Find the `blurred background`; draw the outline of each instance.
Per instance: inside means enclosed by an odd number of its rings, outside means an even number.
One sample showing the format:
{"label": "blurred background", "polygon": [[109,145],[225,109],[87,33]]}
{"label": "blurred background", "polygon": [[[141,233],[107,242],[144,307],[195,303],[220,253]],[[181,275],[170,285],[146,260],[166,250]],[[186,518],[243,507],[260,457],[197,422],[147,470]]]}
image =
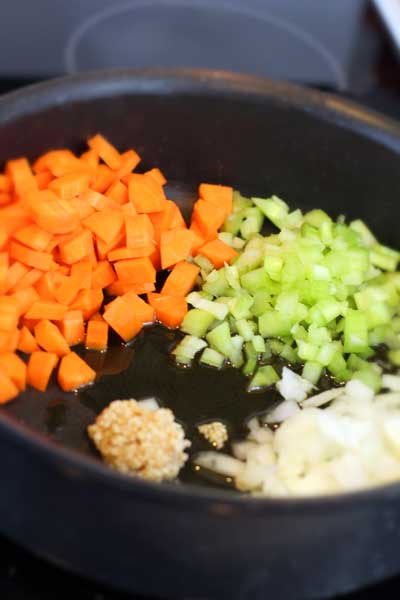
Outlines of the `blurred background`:
{"label": "blurred background", "polygon": [[[0,94],[33,82],[64,74],[109,67],[201,67],[261,75],[287,80],[338,93],[400,119],[400,0],[81,0],[1,0],[0,67]],[[48,565],[0,537],[0,598],[6,600],[61,600],[73,598],[80,600],[129,600],[126,597],[64,573],[55,567]],[[398,600],[400,596],[400,578],[349,596],[345,600]]]}

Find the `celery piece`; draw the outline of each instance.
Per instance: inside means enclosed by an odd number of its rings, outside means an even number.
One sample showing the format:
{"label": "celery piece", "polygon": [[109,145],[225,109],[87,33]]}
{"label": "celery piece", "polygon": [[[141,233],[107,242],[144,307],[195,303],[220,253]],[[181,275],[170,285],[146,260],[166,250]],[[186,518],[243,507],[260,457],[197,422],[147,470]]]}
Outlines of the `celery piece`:
{"label": "celery piece", "polygon": [[252,342],[245,342],[244,349],[246,357],[246,362],[242,370],[243,373],[247,376],[252,375],[257,365],[257,353],[254,349]]}
{"label": "celery piece", "polygon": [[257,198],[252,198],[254,203],[273,224],[280,228],[281,223],[287,216],[289,211],[289,207],[286,203],[276,196],[271,196],[273,197],[265,199]]}
{"label": "celery piece", "polygon": [[249,248],[249,250],[246,246],[242,254],[237,257],[234,263],[238,269],[240,273],[251,271],[256,268],[261,266],[263,262],[263,250],[256,248]]}
{"label": "celery piece", "polygon": [[331,336],[329,330],[325,327],[319,327],[313,323],[311,323],[308,329],[308,341],[312,344],[319,346],[331,342]]}
{"label": "celery piece", "polygon": [[295,229],[300,228],[303,222],[303,215],[301,211],[302,210],[296,209],[288,214],[284,219],[282,223],[283,227],[290,229]]}
{"label": "celery piece", "polygon": [[362,220],[358,219],[353,221],[349,225],[351,229],[357,232],[360,236],[363,242],[366,246],[371,248],[378,242],[370,230]]}
{"label": "celery piece", "polygon": [[314,239],[319,241],[320,239],[320,233],[317,228],[308,223],[307,222],[307,213],[305,216],[305,222],[302,224],[301,229],[301,235],[303,238]]}
{"label": "celery piece", "polygon": [[222,229],[223,232],[231,235],[235,235],[239,232],[244,219],[244,212],[245,211],[241,210],[235,213],[231,213],[225,220]]}
{"label": "celery piece", "polygon": [[250,392],[254,391],[270,386],[279,381],[279,376],[273,367],[269,365],[259,367],[256,373],[251,380],[247,389]]}
{"label": "celery piece", "polygon": [[293,254],[294,255],[288,255],[285,259],[283,268],[282,268],[280,280],[282,283],[287,284],[295,283],[305,278],[305,272],[304,267],[301,261],[297,256]]}
{"label": "celery piece", "polygon": [[230,246],[233,247],[233,241],[234,237],[232,233],[223,231],[218,234],[218,239]]}
{"label": "celery piece", "polygon": [[315,357],[316,361],[323,366],[328,366],[333,359],[337,351],[338,351],[335,343],[325,343],[318,351]]}
{"label": "celery piece", "polygon": [[200,293],[196,292],[191,292],[186,298],[187,302],[196,308],[198,308],[210,313],[217,319],[222,321],[227,315],[229,310],[227,305],[221,302],[211,301],[201,297]]}
{"label": "celery piece", "polygon": [[229,357],[232,349],[232,340],[229,325],[227,321],[225,321],[210,331],[206,336],[207,341],[213,349],[222,354],[226,357]]}
{"label": "celery piece", "polygon": [[241,289],[240,288],[240,286],[239,273],[237,268],[234,264],[233,266],[225,265],[224,269],[225,273],[225,275],[228,285],[235,290]]}
{"label": "celery piece", "polygon": [[299,301],[299,293],[293,290],[289,291],[283,291],[277,296],[275,305],[275,309],[282,313],[290,314],[295,312],[297,305]]}
{"label": "celery piece", "polygon": [[277,311],[268,311],[259,317],[258,324],[260,333],[264,338],[271,337],[276,337],[288,335],[290,334],[293,323],[290,317]]}
{"label": "celery piece", "polygon": [[239,368],[243,365],[244,361],[242,349],[244,340],[242,336],[236,335],[231,338],[231,350],[229,354],[228,358],[230,362],[235,368]]}
{"label": "celery piece", "polygon": [[[368,338],[368,342],[370,346],[374,346],[385,343],[390,347],[392,347],[390,343],[390,339],[393,335],[398,344],[398,339],[397,335],[392,332],[390,325],[381,325],[369,331]],[[396,347],[400,348],[400,344]]]}
{"label": "celery piece", "polygon": [[371,370],[363,369],[359,371],[355,371],[352,375],[351,379],[355,379],[361,381],[366,385],[373,389],[375,393],[379,392],[382,386],[382,375]]}
{"label": "celery piece", "polygon": [[236,320],[236,325],[237,331],[240,336],[242,336],[245,341],[251,341],[254,336],[254,334],[255,324],[252,322],[248,320],[244,319],[240,319]]}
{"label": "celery piece", "polygon": [[352,374],[349,370],[345,369],[343,370],[338,372],[334,374],[334,378],[336,382],[342,384],[347,381],[348,381],[352,378]]}
{"label": "celery piece", "polygon": [[220,353],[211,348],[205,348],[202,353],[199,362],[203,364],[217,368],[223,367],[225,361],[225,357]]}
{"label": "celery piece", "polygon": [[267,310],[271,310],[272,308],[270,304],[271,296],[267,291],[259,291],[254,294],[253,299],[253,303],[250,309],[252,316],[258,317],[265,313]]}
{"label": "celery piece", "polygon": [[241,192],[235,190],[233,193],[232,205],[232,209],[234,213],[244,209],[249,208],[253,206],[253,203],[251,199],[243,196],[239,193]]}
{"label": "celery piece", "polygon": [[194,309],[189,310],[185,316],[181,325],[181,330],[186,333],[199,338],[204,337],[207,331],[213,322],[215,317],[210,313],[203,310],[194,308]]}
{"label": "celery piece", "polygon": [[251,317],[250,309],[253,303],[253,299],[248,293],[242,293],[234,298],[233,298],[232,302],[229,308],[231,314],[237,319],[245,319]]}
{"label": "celery piece", "polygon": [[304,214],[304,222],[316,228],[320,228],[324,223],[332,224],[332,220],[327,213],[320,209],[313,209]]}
{"label": "celery piece", "polygon": [[371,249],[370,255],[371,263],[375,266],[383,270],[388,271],[395,271],[400,257],[400,253],[380,244],[375,244]]}
{"label": "celery piece", "polygon": [[398,367],[400,367],[400,349],[396,349],[394,350],[390,350],[388,353],[388,357],[392,364]]}
{"label": "celery piece", "polygon": [[207,346],[207,343],[203,340],[191,335],[186,335],[179,343],[173,351],[172,353],[175,357],[177,363],[182,364],[190,364],[197,352],[198,352]]}
{"label": "celery piece", "polygon": [[317,306],[321,312],[325,320],[325,323],[329,323],[331,321],[335,319],[339,316],[343,316],[347,309],[347,306],[343,302],[339,302],[332,298],[329,298],[329,294],[328,297],[318,302]]}
{"label": "celery piece", "polygon": [[264,353],[266,350],[266,346],[265,341],[261,335],[253,335],[253,337],[251,341],[255,352],[258,353]]}
{"label": "celery piece", "polygon": [[297,350],[299,358],[305,361],[313,361],[317,358],[318,352],[318,347],[311,344],[302,340],[297,340]]}
{"label": "celery piece", "polygon": [[381,302],[372,304],[365,310],[365,314],[367,319],[369,329],[372,329],[378,326],[387,324],[391,322],[392,314],[394,313],[390,309],[387,304]]}
{"label": "celery piece", "polygon": [[277,339],[270,339],[268,342],[268,347],[269,347],[272,354],[276,355],[280,355],[284,347],[284,343],[281,341]]}
{"label": "celery piece", "polygon": [[227,290],[229,286],[225,272],[224,268],[218,270],[214,270],[209,273],[203,286],[203,290],[208,293],[216,297],[224,295]]}
{"label": "celery piece", "polygon": [[282,348],[280,354],[281,358],[282,358],[290,363],[294,363],[299,362],[299,356],[295,349],[290,346],[289,344],[285,343]]}
{"label": "celery piece", "polygon": [[193,260],[196,265],[200,267],[201,270],[207,273],[211,272],[214,268],[213,264],[205,257],[199,254],[193,259]]}
{"label": "celery piece", "polygon": [[303,367],[302,374],[302,378],[306,379],[313,384],[317,384],[321,376],[323,371],[323,367],[317,362],[313,361],[306,361]]}
{"label": "celery piece", "polygon": [[367,320],[365,314],[357,310],[349,309],[345,317],[344,332],[344,348],[345,352],[350,352],[359,353],[365,351],[368,347],[368,333]]}
{"label": "celery piece", "polygon": [[242,238],[235,236],[232,241],[232,247],[237,250],[242,250],[244,247],[246,243]]}
{"label": "celery piece", "polygon": [[271,254],[267,254],[264,259],[264,270],[269,276],[272,280],[276,281],[280,281],[281,275],[282,270],[284,262],[282,257],[277,255]]}
{"label": "celery piece", "polygon": [[302,325],[296,324],[291,328],[291,333],[293,337],[296,341],[298,340],[307,341],[308,339],[308,334],[306,330]]}
{"label": "celery piece", "polygon": [[258,291],[267,289],[267,284],[268,280],[263,268],[259,268],[240,275],[240,282],[243,288],[247,290],[250,294],[254,295]]}
{"label": "celery piece", "polygon": [[246,240],[250,239],[253,235],[259,233],[263,226],[264,217],[262,212],[256,207],[245,209],[245,218],[241,225],[240,230],[241,236]]}
{"label": "celery piece", "polygon": [[335,376],[339,373],[340,373],[346,370],[346,362],[343,356],[340,352],[335,352],[335,353],[330,362],[327,366],[328,370]]}

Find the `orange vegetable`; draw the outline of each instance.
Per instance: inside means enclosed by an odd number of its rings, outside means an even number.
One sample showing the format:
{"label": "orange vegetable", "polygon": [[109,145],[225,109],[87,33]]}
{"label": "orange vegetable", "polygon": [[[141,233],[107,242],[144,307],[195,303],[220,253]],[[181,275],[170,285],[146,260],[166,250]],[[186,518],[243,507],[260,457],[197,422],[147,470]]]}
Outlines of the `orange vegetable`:
{"label": "orange vegetable", "polygon": [[60,260],[67,264],[72,264],[87,258],[93,249],[93,240],[92,233],[88,230],[84,230],[70,240],[59,244]]}
{"label": "orange vegetable", "polygon": [[6,292],[13,289],[16,284],[30,271],[29,267],[17,261],[15,262],[8,268],[8,256],[7,259],[4,263],[6,266],[6,272],[3,283],[3,291]]}
{"label": "orange vegetable", "polygon": [[106,259],[109,252],[124,245],[126,238],[124,227],[115,238],[109,243],[107,243],[98,238],[97,237],[96,242],[97,254],[100,260]]}
{"label": "orange vegetable", "polygon": [[23,326],[20,331],[20,334],[17,349],[22,352],[27,354],[31,354],[31,353],[39,350],[39,346],[38,346],[34,337],[27,327]]}
{"label": "orange vegetable", "polygon": [[0,230],[0,249],[4,249],[4,248],[7,244],[9,240],[9,236],[7,232],[1,229]]}
{"label": "orange vegetable", "polygon": [[147,214],[137,214],[139,215],[125,217],[126,239],[126,248],[137,249],[150,246],[153,244],[154,236],[154,229],[151,221]]}
{"label": "orange vegetable", "polygon": [[189,230],[185,230],[174,230],[163,232],[161,236],[160,250],[161,252],[161,265],[163,269],[168,268],[183,260],[185,260],[190,254],[193,242],[193,232]]}
{"label": "orange vegetable", "polygon": [[44,252],[39,252],[28,248],[16,242],[10,242],[10,257],[28,266],[36,268],[43,271],[48,271],[53,267],[54,263],[52,254]]}
{"label": "orange vegetable", "polygon": [[36,160],[33,165],[33,171],[36,173],[40,173],[44,171],[50,171],[54,177],[59,177],[72,172],[87,169],[87,165],[81,161],[68,149],[61,149],[59,150],[52,150],[43,155]]}
{"label": "orange vegetable", "polygon": [[176,264],[170,274],[167,278],[161,291],[162,294],[171,296],[182,297],[187,295],[193,287],[200,270],[196,265],[183,261]]}
{"label": "orange vegetable", "polygon": [[200,248],[205,244],[206,240],[200,236],[197,232],[196,228],[195,228],[190,227],[191,231],[193,231],[193,239],[191,251],[192,256],[196,256],[198,252],[199,248]]}
{"label": "orange vegetable", "polygon": [[28,319],[43,319],[54,320],[58,321],[62,319],[67,311],[68,307],[59,303],[55,302],[38,300],[33,304],[29,310],[24,316]]}
{"label": "orange vegetable", "polygon": [[206,201],[214,205],[223,209],[226,217],[232,212],[232,208],[233,190],[231,187],[220,185],[202,183],[199,187],[199,196]]}
{"label": "orange vegetable", "polygon": [[0,371],[0,404],[4,404],[6,403],[18,395],[19,390],[15,384],[4,372]]}
{"label": "orange vegetable", "polygon": [[4,352],[0,354],[0,372],[2,372],[10,378],[20,391],[24,391],[26,387],[27,370],[26,365],[22,359],[18,355],[13,352]]}
{"label": "orange vegetable", "polygon": [[137,335],[141,330],[143,326],[143,322],[135,315],[134,311],[130,310],[129,303],[121,297],[118,297],[108,305],[103,315],[104,319],[109,325],[123,340],[127,342]]}
{"label": "orange vegetable", "polygon": [[[69,202],[72,208],[75,212],[79,219],[81,221],[90,216],[94,213],[96,209],[90,205],[86,198],[86,192],[78,197],[71,198]],[[89,193],[98,194],[92,190],[88,190]]]}
{"label": "orange vegetable", "polygon": [[109,326],[107,322],[103,320],[98,320],[97,318],[93,318],[88,321],[85,343],[87,349],[102,351],[106,350],[108,342],[108,332]]}
{"label": "orange vegetable", "polygon": [[218,269],[224,266],[224,263],[230,263],[237,254],[237,252],[230,246],[226,244],[222,241],[218,239],[209,242],[204,245],[198,250],[198,254],[200,254],[204,256]]}
{"label": "orange vegetable", "polygon": [[159,168],[152,168],[152,169],[146,172],[145,175],[153,177],[160,185],[164,185],[168,182]]}
{"label": "orange vegetable", "polygon": [[18,291],[28,287],[34,286],[39,280],[43,275],[43,271],[36,269],[30,269],[26,274],[21,277],[17,283],[13,286],[14,291]]}
{"label": "orange vegetable", "polygon": [[102,135],[97,134],[88,140],[88,146],[98,154],[99,156],[111,169],[115,170],[119,169],[122,165],[121,155],[112,144],[105,139]]}
{"label": "orange vegetable", "polygon": [[113,264],[118,277],[121,281],[134,284],[149,283],[154,283],[156,279],[156,272],[153,265],[148,257],[144,257],[140,258],[136,258],[118,261]]}
{"label": "orange vegetable", "polygon": [[11,181],[17,196],[21,196],[31,190],[37,190],[37,184],[29,164],[26,158],[20,158],[18,159],[8,161],[6,165],[6,171]]}
{"label": "orange vegetable", "polygon": [[17,291],[10,297],[15,299],[17,303],[18,316],[26,315],[24,314],[30,310],[33,304],[39,300],[39,295],[33,286],[28,286]]}
{"label": "orange vegetable", "polygon": [[109,243],[119,235],[124,224],[124,218],[122,214],[119,210],[105,209],[100,212],[95,213],[83,221],[84,225],[104,242]]}
{"label": "orange vegetable", "polygon": [[39,351],[34,351],[29,358],[27,369],[27,383],[39,391],[45,392],[48,386],[52,373],[56,366],[58,361],[58,356],[54,353]]}
{"label": "orange vegetable", "polygon": [[128,248],[124,247],[118,248],[108,253],[107,257],[110,262],[120,261],[121,260],[133,258],[137,258],[149,256],[155,251],[156,247],[154,244],[150,244],[150,245],[142,247],[134,248]]}
{"label": "orange vegetable", "polygon": [[166,203],[166,199],[164,191],[162,187],[153,177],[144,175],[132,174],[129,183],[129,198],[138,213],[152,213],[164,210]]}
{"label": "orange vegetable", "polygon": [[81,288],[81,287],[73,277],[64,276],[60,284],[55,288],[54,292],[54,296],[58,303],[68,306],[73,302]]}
{"label": "orange vegetable", "polygon": [[80,155],[80,161],[85,163],[90,167],[94,169],[98,168],[99,162],[99,156],[96,151],[92,150],[88,150]]}
{"label": "orange vegetable", "polygon": [[59,324],[59,328],[67,343],[70,347],[79,344],[84,341],[85,333],[85,329],[83,315],[81,310],[70,310],[66,312],[63,318]]}
{"label": "orange vegetable", "polygon": [[5,174],[0,174],[0,192],[8,193],[11,192],[13,185],[11,180],[9,176]]}
{"label": "orange vegetable", "polygon": [[88,366],[86,362],[73,352],[71,352],[62,358],[58,369],[57,380],[62,390],[67,392],[72,391],[93,382],[96,377],[96,372]]}
{"label": "orange vegetable", "polygon": [[9,351],[12,352],[16,351],[19,342],[19,338],[20,334],[18,329],[12,330],[12,332],[0,331],[0,352],[5,352]]}
{"label": "orange vegetable", "polygon": [[84,320],[88,320],[92,315],[99,311],[103,302],[104,297],[103,293],[101,289],[84,289],[79,292],[75,300],[70,306],[71,310],[81,310],[83,315]]}
{"label": "orange vegetable", "polygon": [[17,300],[10,296],[0,296],[0,330],[4,332],[13,332],[17,327],[19,317]]}
{"label": "orange vegetable", "polygon": [[120,297],[127,303],[130,311],[133,311],[138,320],[139,320],[143,323],[150,323],[154,321],[154,309],[134,292],[130,291]]}
{"label": "orange vegetable", "polygon": [[11,235],[17,230],[30,223],[30,218],[29,214],[25,208],[18,202],[2,208],[0,208],[0,228],[5,234]]}
{"label": "orange vegetable", "polygon": [[112,170],[106,165],[100,164],[97,168],[93,182],[91,184],[91,188],[97,192],[104,193],[111,185],[116,179],[116,172]]}
{"label": "orange vegetable", "polygon": [[28,195],[30,213],[33,220],[37,225],[46,231],[55,234],[63,234],[68,233],[76,229],[79,224],[78,216],[73,206],[66,201],[60,198],[51,190],[46,189]]}
{"label": "orange vegetable", "polygon": [[12,199],[13,199],[10,193],[0,192],[0,206],[4,206],[11,203]]}
{"label": "orange vegetable", "polygon": [[121,179],[126,176],[130,174],[136,167],[141,160],[139,155],[132,149],[130,149],[120,155],[121,159],[121,165],[117,172],[118,179]]}
{"label": "orange vegetable", "polygon": [[53,174],[49,171],[43,171],[43,172],[36,174],[35,177],[36,183],[38,190],[42,190],[47,188],[49,184],[53,179]]}
{"label": "orange vegetable", "polygon": [[35,338],[39,346],[44,350],[48,352],[54,353],[58,356],[62,356],[67,354],[70,352],[68,344],[57,326],[48,320],[45,319],[40,321],[34,328]]}
{"label": "orange vegetable", "polygon": [[154,293],[148,293],[148,302],[154,307],[157,320],[159,321],[169,328],[176,328],[180,325],[188,310],[186,300],[183,298]]}
{"label": "orange vegetable", "polygon": [[38,251],[45,251],[49,243],[52,238],[52,234],[42,229],[35,224],[31,224],[24,227],[20,229],[15,232],[13,237],[19,242],[23,244],[28,247]]}
{"label": "orange vegetable", "polygon": [[217,232],[225,220],[225,209],[201,199],[199,199],[194,205],[192,215],[192,224],[194,223],[197,225],[200,235],[207,240],[211,237],[216,237]]}
{"label": "orange vegetable", "polygon": [[[71,266],[71,278],[77,285],[78,289],[82,289],[89,288],[92,286],[93,266],[90,260],[83,260],[83,261],[76,263]],[[93,286],[94,287],[102,287],[100,286]]]}
{"label": "orange vegetable", "polygon": [[90,177],[88,173],[82,172],[71,173],[55,179],[51,181],[48,187],[52,190],[61,198],[65,200],[69,200],[74,197],[84,192],[88,188]]}
{"label": "orange vegetable", "polygon": [[155,286],[154,283],[150,283],[134,284],[122,282],[120,280],[116,280],[106,288],[107,293],[112,296],[121,296],[126,293],[131,291],[138,295],[142,294],[146,294],[155,290]]}
{"label": "orange vegetable", "polygon": [[99,288],[103,289],[112,284],[116,279],[116,275],[113,268],[108,261],[100,261],[94,270],[93,269],[91,287],[94,288]]}
{"label": "orange vegetable", "polygon": [[128,190],[126,186],[121,181],[117,180],[110,187],[106,192],[105,195],[119,204],[123,205],[129,201]]}

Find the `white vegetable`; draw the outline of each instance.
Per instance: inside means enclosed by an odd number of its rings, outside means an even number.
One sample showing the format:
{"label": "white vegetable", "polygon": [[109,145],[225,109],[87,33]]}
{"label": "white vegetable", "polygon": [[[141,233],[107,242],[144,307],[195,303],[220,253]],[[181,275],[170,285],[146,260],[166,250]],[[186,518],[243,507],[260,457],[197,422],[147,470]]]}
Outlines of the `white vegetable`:
{"label": "white vegetable", "polygon": [[386,374],[382,376],[382,387],[389,390],[393,392],[400,392],[400,376],[390,375],[391,374]]}
{"label": "white vegetable", "polygon": [[151,411],[155,411],[159,409],[159,404],[158,404],[156,399],[152,397],[144,399],[137,401],[141,408]]}
{"label": "white vegetable", "polygon": [[286,419],[300,411],[298,403],[293,400],[286,400],[277,405],[278,406],[266,415],[265,420],[266,423],[280,423],[286,420]]}
{"label": "white vegetable", "polygon": [[346,383],[345,387],[345,391],[348,396],[356,398],[362,398],[368,401],[372,401],[374,394],[373,390],[368,386],[362,382],[358,380],[351,380]]}
{"label": "white vegetable", "polygon": [[239,476],[245,465],[240,461],[228,455],[212,451],[207,452],[200,452],[195,458],[195,463],[202,467],[213,471],[224,476],[235,477]]}
{"label": "white vegetable", "polygon": [[322,406],[343,395],[343,388],[332,388],[334,389],[327,390],[316,395],[312,396],[308,398],[302,402],[302,408],[310,407],[315,406],[313,407],[318,407]]}
{"label": "white vegetable", "polygon": [[291,369],[284,367],[282,371],[282,379],[276,383],[276,387],[285,400],[292,400],[298,402],[302,402],[307,396],[307,395],[315,386],[308,381],[292,371]]}

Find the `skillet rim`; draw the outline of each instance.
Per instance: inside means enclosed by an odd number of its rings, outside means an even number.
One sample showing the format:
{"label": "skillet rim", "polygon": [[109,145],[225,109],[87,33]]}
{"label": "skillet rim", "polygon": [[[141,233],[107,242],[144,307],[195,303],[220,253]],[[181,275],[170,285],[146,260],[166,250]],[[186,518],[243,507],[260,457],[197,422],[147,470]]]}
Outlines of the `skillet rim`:
{"label": "skillet rim", "polygon": [[[273,100],[296,110],[306,112],[315,117],[373,140],[400,154],[400,122],[333,94],[305,88],[294,84],[270,80],[262,77],[202,69],[174,69],[152,68],[148,69],[112,69],[92,71],[88,73],[66,76],[27,86],[16,91],[5,94],[0,98],[0,126],[14,120],[68,102],[83,101],[120,94],[138,94],[169,95],[173,93],[243,97]],[[273,498],[251,497],[225,490],[198,487],[192,484],[176,485],[151,483],[120,474],[95,459],[58,444],[31,429],[0,410],[0,435],[36,454],[42,459],[53,463],[68,476],[84,477],[89,485],[91,478],[124,493],[131,493],[145,501],[178,505],[222,514],[221,507],[230,509],[226,515],[258,516],[266,511],[276,514],[346,510],[350,508],[370,508],[371,504],[378,501],[391,501],[400,497],[400,481],[361,491],[302,498]]]}

